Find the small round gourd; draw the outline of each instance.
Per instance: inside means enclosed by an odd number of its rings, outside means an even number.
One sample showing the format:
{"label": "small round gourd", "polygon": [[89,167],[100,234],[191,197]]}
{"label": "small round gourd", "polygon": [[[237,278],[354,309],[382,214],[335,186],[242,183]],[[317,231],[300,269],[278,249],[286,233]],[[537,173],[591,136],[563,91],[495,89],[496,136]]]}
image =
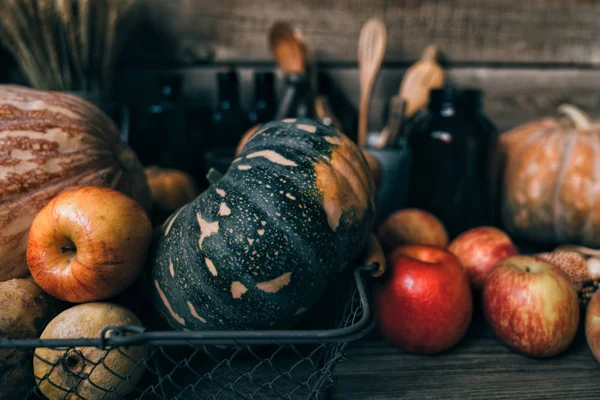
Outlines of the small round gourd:
{"label": "small round gourd", "polygon": [[179,170],[154,166],[149,166],[144,169],[145,173],[151,193],[154,206],[160,210],[165,211],[173,211],[193,200],[198,196],[199,192],[198,186],[194,179],[188,174]]}

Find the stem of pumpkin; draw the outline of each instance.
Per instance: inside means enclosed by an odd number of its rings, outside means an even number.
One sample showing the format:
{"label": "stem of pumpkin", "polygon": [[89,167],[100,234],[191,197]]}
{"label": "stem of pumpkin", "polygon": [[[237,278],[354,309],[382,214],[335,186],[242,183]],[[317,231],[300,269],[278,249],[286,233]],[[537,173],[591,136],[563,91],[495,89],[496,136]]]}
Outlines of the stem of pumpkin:
{"label": "stem of pumpkin", "polygon": [[581,130],[589,130],[591,127],[591,119],[587,114],[577,107],[573,105],[569,104],[562,104],[556,109],[559,113],[567,117],[575,127],[576,129]]}

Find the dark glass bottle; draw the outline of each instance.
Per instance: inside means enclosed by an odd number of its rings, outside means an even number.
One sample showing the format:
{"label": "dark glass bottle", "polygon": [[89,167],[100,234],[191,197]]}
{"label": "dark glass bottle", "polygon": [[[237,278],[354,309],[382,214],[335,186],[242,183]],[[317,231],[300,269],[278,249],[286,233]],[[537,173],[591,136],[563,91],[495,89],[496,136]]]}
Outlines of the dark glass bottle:
{"label": "dark glass bottle", "polygon": [[452,88],[446,87],[431,91],[428,109],[413,126],[409,135],[408,142],[412,152],[412,164],[409,191],[409,202],[411,206],[426,210],[437,216],[444,224],[452,237],[469,228],[471,223],[470,218],[469,179],[471,175],[470,166],[474,164],[469,158],[468,142],[463,120],[460,114],[457,92]]}
{"label": "dark glass bottle", "polygon": [[164,167],[175,168],[187,170],[187,132],[185,124],[185,114],[181,107],[176,106],[181,93],[181,76],[174,76],[161,79],[161,88],[162,102],[151,110],[163,116],[160,118],[160,125],[162,134],[160,156],[160,165]]}
{"label": "dark glass bottle", "polygon": [[160,78],[158,83],[158,99],[148,106],[144,107],[142,114],[137,119],[137,128],[131,144],[144,165],[158,165],[165,167],[185,169],[184,163],[186,156],[185,152],[187,140],[185,122],[185,115],[178,102],[181,90],[181,75],[168,75]]}
{"label": "dark glass bottle", "polygon": [[496,178],[494,163],[498,132],[495,126],[483,113],[483,94],[481,90],[475,89],[464,89],[461,95],[461,107],[469,146],[470,160],[474,163],[469,169],[472,175],[470,179],[472,189],[471,194],[472,200],[471,214],[475,225],[498,225],[499,207],[497,189],[498,182]]}
{"label": "dark glass bottle", "polygon": [[256,72],[254,75],[254,103],[248,115],[249,122],[251,126],[262,123],[271,121],[274,117],[276,109],[275,98],[274,74],[270,72]]}
{"label": "dark glass bottle", "polygon": [[217,72],[218,94],[218,104],[212,115],[212,134],[208,139],[208,147],[235,148],[241,137],[250,126],[248,120],[247,115],[242,108],[239,99],[239,90],[238,77],[236,72],[229,68]]}
{"label": "dark glass bottle", "polygon": [[283,77],[284,85],[284,89],[279,106],[274,119],[295,118],[315,118],[314,101],[311,89],[311,83],[308,76],[304,74],[291,73]]}

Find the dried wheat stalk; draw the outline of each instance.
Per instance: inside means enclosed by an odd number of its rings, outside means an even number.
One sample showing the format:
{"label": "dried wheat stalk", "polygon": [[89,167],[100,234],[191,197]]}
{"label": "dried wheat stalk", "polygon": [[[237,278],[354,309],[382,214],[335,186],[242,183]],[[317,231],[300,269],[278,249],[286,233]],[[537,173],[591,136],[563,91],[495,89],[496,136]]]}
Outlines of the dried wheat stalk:
{"label": "dried wheat stalk", "polygon": [[128,29],[133,25],[134,7],[136,0],[1,0],[0,5],[0,41],[15,58],[33,87],[49,90],[76,91],[108,90],[113,76],[114,64]]}

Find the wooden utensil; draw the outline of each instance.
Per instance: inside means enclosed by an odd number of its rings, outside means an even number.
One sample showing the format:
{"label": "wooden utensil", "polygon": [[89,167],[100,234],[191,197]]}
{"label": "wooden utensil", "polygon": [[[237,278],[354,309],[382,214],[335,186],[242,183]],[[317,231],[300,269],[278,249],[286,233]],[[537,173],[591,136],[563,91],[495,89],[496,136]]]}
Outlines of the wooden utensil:
{"label": "wooden utensil", "polygon": [[281,21],[275,23],[272,27],[269,33],[269,45],[272,53],[279,67],[285,75],[285,87],[283,96],[275,115],[274,120],[282,119],[289,115],[290,111],[300,99],[300,96],[306,95],[306,85],[309,85],[308,78],[306,71],[306,58],[308,54],[308,50],[300,35],[286,22]]}
{"label": "wooden utensil", "polygon": [[420,59],[407,70],[403,78],[399,91],[400,96],[405,100],[406,104],[405,113],[407,117],[411,117],[420,109],[428,104],[430,90],[437,88],[441,88],[444,84],[445,77],[443,68],[437,63],[438,50],[435,45],[429,45],[424,50]]}
{"label": "wooden utensil", "polygon": [[392,99],[389,122],[381,133],[378,142],[375,147],[380,149],[389,146],[395,142],[396,138],[400,132],[404,119],[412,117],[419,109],[426,106],[429,100],[429,94],[432,89],[443,87],[445,79],[444,71],[437,61],[438,51],[436,45],[429,45],[424,50],[419,61],[412,65],[405,73],[399,89],[399,94]]}
{"label": "wooden utensil", "polygon": [[358,144],[363,147],[366,145],[367,133],[368,110],[374,84],[383,60],[387,43],[387,33],[385,24],[379,18],[373,17],[366,21],[361,30],[358,45],[358,59],[360,75],[360,92],[359,125]]}
{"label": "wooden utensil", "polygon": [[270,49],[279,67],[285,75],[292,73],[305,74],[306,70],[305,50],[293,28],[287,22],[279,21],[272,26],[269,33],[269,43]]}

